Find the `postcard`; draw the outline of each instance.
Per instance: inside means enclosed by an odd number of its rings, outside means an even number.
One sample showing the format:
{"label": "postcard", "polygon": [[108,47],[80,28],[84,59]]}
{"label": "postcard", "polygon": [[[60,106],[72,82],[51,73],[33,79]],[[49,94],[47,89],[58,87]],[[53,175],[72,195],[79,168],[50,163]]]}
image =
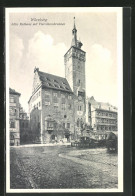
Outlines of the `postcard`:
{"label": "postcard", "polygon": [[6,193],[37,193],[84,192],[123,192],[123,80],[122,11],[122,7],[81,7],[67,8],[63,7],[57,8],[5,8],[6,70]]}

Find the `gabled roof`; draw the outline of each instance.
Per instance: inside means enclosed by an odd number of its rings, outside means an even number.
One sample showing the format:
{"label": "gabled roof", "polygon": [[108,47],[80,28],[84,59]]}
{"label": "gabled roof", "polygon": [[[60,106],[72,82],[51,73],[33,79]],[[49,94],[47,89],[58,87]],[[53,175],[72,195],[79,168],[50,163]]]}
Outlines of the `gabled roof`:
{"label": "gabled roof", "polygon": [[9,93],[12,94],[19,95],[20,97],[21,94],[13,89],[9,88]]}
{"label": "gabled roof", "polygon": [[47,73],[39,71],[38,72],[40,79],[42,82],[43,87],[48,88],[57,89],[55,90],[65,91],[71,93],[73,93],[71,89],[67,80],[66,79],[66,78],[61,77]]}
{"label": "gabled roof", "polygon": [[110,111],[117,112],[117,107],[113,106],[109,103],[99,102],[96,101],[93,96],[92,97],[88,99],[89,103],[92,103],[90,104],[94,107],[92,108],[103,110],[109,111],[108,110]]}

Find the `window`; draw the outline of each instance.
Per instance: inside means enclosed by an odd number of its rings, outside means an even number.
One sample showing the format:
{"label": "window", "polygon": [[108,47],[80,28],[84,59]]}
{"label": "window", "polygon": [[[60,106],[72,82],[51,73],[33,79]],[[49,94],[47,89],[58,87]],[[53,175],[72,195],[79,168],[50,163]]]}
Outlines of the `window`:
{"label": "window", "polygon": [[39,92],[39,97],[40,95],[40,90]]}
{"label": "window", "polygon": [[50,105],[50,102],[46,101],[45,100],[45,104],[46,106]]}
{"label": "window", "polygon": [[10,140],[14,140],[14,136],[12,132],[10,135]]}
{"label": "window", "polygon": [[[45,102],[50,102],[50,93],[47,91],[45,91]],[[48,104],[47,103],[47,105],[48,105]]]}
{"label": "window", "polygon": [[50,95],[51,94],[47,91],[45,91],[45,97],[49,97]]}
{"label": "window", "polygon": [[81,83],[80,78],[78,81],[79,86]]}
{"label": "window", "polygon": [[10,128],[15,128],[15,122],[13,121],[11,121],[10,126]]}
{"label": "window", "polygon": [[52,87],[53,85],[50,83],[47,84]]}
{"label": "window", "polygon": [[71,95],[68,95],[68,99],[71,100],[72,96],[71,98]]}
{"label": "window", "polygon": [[53,93],[54,97],[57,97],[57,93]]}
{"label": "window", "polygon": [[65,84],[67,83],[63,82],[62,81],[63,85],[67,85]]}
{"label": "window", "polygon": [[58,103],[58,99],[55,95],[53,98],[53,102],[56,103]]}
{"label": "window", "polygon": [[54,82],[58,83],[55,79]]}
{"label": "window", "polygon": [[14,103],[15,101],[13,97],[10,98],[10,103]]}
{"label": "window", "polygon": [[49,81],[51,80],[49,78],[45,78]]}
{"label": "window", "polygon": [[81,126],[80,125],[80,120],[78,118],[77,123],[77,127]]}
{"label": "window", "polygon": [[82,110],[82,106],[79,106],[78,104],[78,111],[81,111]]}
{"label": "window", "polygon": [[62,104],[65,104],[66,101],[64,97],[62,97]]}
{"label": "window", "polygon": [[62,104],[62,110],[65,110],[66,109],[66,105],[64,104]]}
{"label": "window", "polygon": [[70,110],[72,108],[71,104],[68,104],[68,109]]}
{"label": "window", "polygon": [[57,88],[59,88],[59,86],[55,84],[53,85]]}
{"label": "window", "polygon": [[65,123],[63,123],[63,128],[65,128]]}
{"label": "window", "polygon": [[81,128],[83,128],[83,121],[81,117],[80,124]]}
{"label": "window", "polygon": [[40,106],[40,101],[39,103],[39,108]]}
{"label": "window", "polygon": [[67,128],[70,128],[70,123],[67,123]]}
{"label": "window", "polygon": [[54,103],[54,107],[57,107],[58,109],[58,103]]}
{"label": "window", "polygon": [[15,115],[15,110],[14,109],[10,109],[10,115]]}
{"label": "window", "polygon": [[63,94],[60,95],[62,96],[60,97],[65,98],[65,95]]}
{"label": "window", "polygon": [[65,89],[69,90],[69,89],[66,85]]}

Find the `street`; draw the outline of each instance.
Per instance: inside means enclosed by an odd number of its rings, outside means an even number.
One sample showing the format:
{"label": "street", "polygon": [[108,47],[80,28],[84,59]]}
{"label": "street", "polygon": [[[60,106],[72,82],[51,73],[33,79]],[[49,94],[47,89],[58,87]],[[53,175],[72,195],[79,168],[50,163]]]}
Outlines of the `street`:
{"label": "street", "polygon": [[81,189],[92,188],[118,188],[118,181],[117,174],[118,170],[117,159],[117,154],[111,154],[107,153],[106,149],[78,149],[74,147],[66,146],[41,146],[39,147],[11,147],[10,154],[10,178],[11,188],[16,189],[51,189],[74,188]]}

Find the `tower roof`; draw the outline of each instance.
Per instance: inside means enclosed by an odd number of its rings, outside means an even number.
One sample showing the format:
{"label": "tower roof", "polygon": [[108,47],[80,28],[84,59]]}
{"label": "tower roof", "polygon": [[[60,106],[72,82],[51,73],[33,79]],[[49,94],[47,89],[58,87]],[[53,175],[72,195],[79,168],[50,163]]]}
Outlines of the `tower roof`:
{"label": "tower roof", "polygon": [[73,29],[76,29],[75,20],[75,16],[74,18],[74,24]]}
{"label": "tower roof", "polygon": [[78,48],[81,48],[82,44],[83,45],[80,40],[79,42],[77,39],[77,31],[75,21],[75,16],[74,18],[74,23],[72,32],[73,38],[72,36],[72,41],[71,46],[74,46]]}

